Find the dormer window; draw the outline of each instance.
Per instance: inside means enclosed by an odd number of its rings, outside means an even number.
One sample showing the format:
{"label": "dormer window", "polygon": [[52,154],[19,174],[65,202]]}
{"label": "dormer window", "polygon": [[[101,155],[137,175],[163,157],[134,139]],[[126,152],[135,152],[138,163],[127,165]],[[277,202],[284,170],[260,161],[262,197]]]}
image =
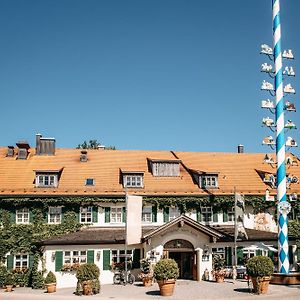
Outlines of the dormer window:
{"label": "dormer window", "polygon": [[149,159],[151,171],[152,171],[153,176],[160,177],[176,177],[180,176],[180,160],[163,160],[153,159]]}
{"label": "dormer window", "polygon": [[218,184],[217,175],[203,175],[205,176],[201,176],[202,189],[203,188],[217,188],[218,186]]}
{"label": "dormer window", "polygon": [[124,176],[123,174],[123,179],[124,187],[129,187],[142,188],[143,186],[143,174],[125,174]]}
{"label": "dormer window", "polygon": [[58,186],[59,176],[61,172],[61,170],[59,171],[34,171],[36,172],[36,176],[35,183],[36,187],[51,188],[55,188]]}

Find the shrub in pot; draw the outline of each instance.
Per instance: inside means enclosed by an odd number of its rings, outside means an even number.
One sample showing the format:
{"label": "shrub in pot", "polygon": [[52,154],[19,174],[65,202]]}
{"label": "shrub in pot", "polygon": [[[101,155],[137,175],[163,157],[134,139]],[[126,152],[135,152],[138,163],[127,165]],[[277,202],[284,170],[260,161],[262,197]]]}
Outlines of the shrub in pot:
{"label": "shrub in pot", "polygon": [[56,277],[54,273],[50,271],[47,275],[44,281],[48,293],[52,293],[56,291]]}
{"label": "shrub in pot", "polygon": [[169,296],[173,294],[175,284],[176,280],[179,276],[179,269],[177,263],[172,259],[162,259],[155,265],[154,270],[154,277],[157,281],[159,286],[161,295],[165,296]]}
{"label": "shrub in pot", "polygon": [[143,285],[146,286],[150,286],[152,285],[153,275],[153,270],[151,265],[151,261],[149,258],[145,258],[141,260],[140,261],[140,267],[141,273],[137,276],[143,281]]}
{"label": "shrub in pot", "polygon": [[253,284],[254,292],[258,294],[263,294],[267,293],[268,289],[268,286],[272,275],[274,271],[274,265],[271,259],[271,258],[264,256],[256,256],[249,259],[246,265],[248,275],[250,276]]}
{"label": "shrub in pot", "polygon": [[6,290],[7,292],[11,292],[14,285],[14,277],[12,273],[11,272],[7,272],[6,276],[5,277],[5,282]]}
{"label": "shrub in pot", "polygon": [[218,283],[224,282],[225,274],[226,274],[225,265],[225,260],[221,256],[217,254],[213,254],[213,267],[212,274]]}
{"label": "shrub in pot", "polygon": [[82,294],[87,295],[98,294],[100,291],[100,284],[99,279],[100,271],[98,267],[93,263],[89,263],[87,264],[83,264],[77,269],[76,273],[76,277],[78,281],[77,286],[76,292],[74,292],[78,295]]}

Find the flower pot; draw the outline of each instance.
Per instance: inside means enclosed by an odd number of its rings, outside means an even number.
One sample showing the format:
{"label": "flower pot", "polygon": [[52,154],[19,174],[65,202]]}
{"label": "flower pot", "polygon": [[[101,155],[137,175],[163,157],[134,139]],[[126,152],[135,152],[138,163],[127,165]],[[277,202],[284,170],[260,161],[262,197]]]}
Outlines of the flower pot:
{"label": "flower pot", "polygon": [[8,292],[12,292],[13,290],[13,285],[6,285],[6,290],[4,291]]}
{"label": "flower pot", "polygon": [[90,280],[86,280],[88,281],[83,281],[82,283],[83,295],[91,295],[93,294],[91,282]]}
{"label": "flower pot", "polygon": [[271,277],[269,276],[265,276],[261,278],[251,277],[251,280],[253,284],[253,289],[255,294],[266,294],[268,290],[269,283],[271,279]]}
{"label": "flower pot", "polygon": [[216,282],[219,283],[223,283],[224,281],[224,277],[226,276],[216,276],[215,279],[216,277]]}
{"label": "flower pot", "polygon": [[152,285],[152,278],[150,277],[146,277],[142,278],[143,285],[146,287],[148,287]]}
{"label": "flower pot", "polygon": [[176,281],[175,279],[169,279],[167,280],[161,280],[157,281],[160,289],[160,294],[163,296],[169,296],[173,295],[175,285]]}
{"label": "flower pot", "polygon": [[55,283],[51,283],[49,284],[45,284],[47,291],[47,293],[51,293],[56,292],[56,284]]}

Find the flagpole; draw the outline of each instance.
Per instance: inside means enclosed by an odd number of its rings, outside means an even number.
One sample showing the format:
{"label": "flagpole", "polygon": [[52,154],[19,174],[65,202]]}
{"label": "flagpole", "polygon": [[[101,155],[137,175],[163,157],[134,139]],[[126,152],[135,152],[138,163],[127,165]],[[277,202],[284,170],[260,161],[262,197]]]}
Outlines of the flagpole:
{"label": "flagpole", "polygon": [[128,220],[127,211],[127,206],[128,198],[127,187],[125,187],[125,219],[126,217],[125,222],[125,267],[124,265],[125,269],[125,274],[124,283],[126,286],[127,282],[127,274],[128,270],[127,265],[127,242],[128,244],[127,237],[127,218]]}
{"label": "flagpole", "polygon": [[234,265],[236,268],[237,264],[237,202],[236,187],[234,187],[234,199],[235,197],[234,206]]}

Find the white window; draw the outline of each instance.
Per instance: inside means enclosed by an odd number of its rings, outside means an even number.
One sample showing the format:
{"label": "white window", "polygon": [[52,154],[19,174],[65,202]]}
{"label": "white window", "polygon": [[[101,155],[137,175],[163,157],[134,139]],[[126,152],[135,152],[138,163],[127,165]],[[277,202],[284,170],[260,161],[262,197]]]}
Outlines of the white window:
{"label": "white window", "polygon": [[36,177],[36,186],[39,187],[57,187],[58,182],[57,178],[58,178],[57,174],[37,174]]}
{"label": "white window", "polygon": [[201,207],[201,211],[202,217],[204,222],[211,222],[212,220],[212,216],[213,212],[212,211],[212,207]]}
{"label": "white window", "polygon": [[177,162],[153,162],[152,165],[152,172],[153,176],[166,177],[175,177],[180,176],[180,172],[179,163]]}
{"label": "white window", "polygon": [[65,264],[71,264],[71,265],[76,263],[83,264],[87,263],[87,251],[79,251],[75,250],[77,251],[64,251],[63,262]]}
{"label": "white window", "polygon": [[219,248],[212,248],[212,252],[213,256],[214,254],[218,254],[221,258],[225,259],[225,248],[221,247],[217,247]]}
{"label": "white window", "polygon": [[19,224],[29,224],[29,209],[27,208],[22,208],[24,209],[20,209],[16,211],[16,223]]}
{"label": "white window", "polygon": [[127,187],[131,187],[142,188],[143,186],[143,175],[124,175],[124,186]]}
{"label": "white window", "polygon": [[122,221],[123,207],[111,207],[111,209],[110,214],[111,214],[110,218],[110,222],[113,223],[121,223]]}
{"label": "white window", "polygon": [[29,258],[28,254],[17,254],[19,255],[15,255],[14,268],[19,270],[24,269],[28,269],[29,265]]}
{"label": "white window", "polygon": [[88,207],[80,207],[80,222],[83,223],[92,223],[92,207],[90,206]]}
{"label": "white window", "polygon": [[202,182],[201,187],[204,188],[216,188],[218,187],[218,183],[217,176],[215,175],[209,175],[211,176],[204,175],[206,176],[202,176]]}
{"label": "white window", "polygon": [[235,216],[234,207],[233,207],[229,209],[228,210],[228,221],[230,222],[234,221]]}
{"label": "white window", "polygon": [[49,207],[48,219],[48,223],[53,224],[60,224],[61,222],[61,207]]}
{"label": "white window", "polygon": [[142,222],[147,223],[153,222],[152,221],[152,207],[143,207],[142,214]]}
{"label": "white window", "polygon": [[[125,250],[111,250],[112,256],[112,262],[115,263],[121,263],[125,262]],[[132,256],[133,254],[132,250],[127,250],[127,261],[132,261]]]}
{"label": "white window", "polygon": [[180,216],[180,209],[179,211],[178,207],[170,207],[169,210],[169,220],[172,220]]}

